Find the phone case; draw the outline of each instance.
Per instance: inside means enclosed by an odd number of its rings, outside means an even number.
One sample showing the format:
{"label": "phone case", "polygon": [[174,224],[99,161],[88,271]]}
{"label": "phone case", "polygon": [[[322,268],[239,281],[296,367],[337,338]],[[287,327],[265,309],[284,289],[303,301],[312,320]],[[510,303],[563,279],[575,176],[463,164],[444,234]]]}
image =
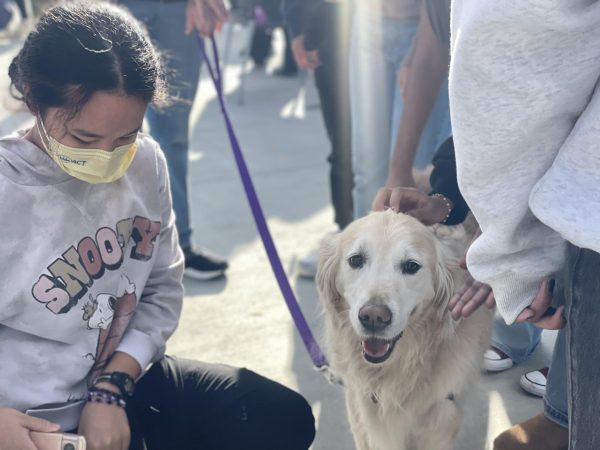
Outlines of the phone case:
{"label": "phone case", "polygon": [[76,430],[78,426],[80,417],[84,406],[85,406],[85,400],[79,400],[79,401],[55,404],[48,404],[27,410],[24,412],[28,415],[46,420],[60,425],[62,430]]}
{"label": "phone case", "polygon": [[62,433],[49,433],[35,432],[31,431],[30,434],[31,439],[38,450],[86,450],[86,442],[84,437],[79,435]]}

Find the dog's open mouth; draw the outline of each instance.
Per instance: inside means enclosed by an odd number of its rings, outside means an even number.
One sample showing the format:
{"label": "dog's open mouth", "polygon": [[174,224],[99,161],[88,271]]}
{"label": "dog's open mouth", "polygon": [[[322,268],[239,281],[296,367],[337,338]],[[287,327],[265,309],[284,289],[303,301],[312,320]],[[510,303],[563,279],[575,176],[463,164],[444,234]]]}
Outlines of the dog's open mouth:
{"label": "dog's open mouth", "polygon": [[378,364],[387,360],[391,355],[397,341],[401,338],[403,333],[401,333],[391,340],[387,340],[375,337],[363,339],[361,343],[365,360],[374,364]]}

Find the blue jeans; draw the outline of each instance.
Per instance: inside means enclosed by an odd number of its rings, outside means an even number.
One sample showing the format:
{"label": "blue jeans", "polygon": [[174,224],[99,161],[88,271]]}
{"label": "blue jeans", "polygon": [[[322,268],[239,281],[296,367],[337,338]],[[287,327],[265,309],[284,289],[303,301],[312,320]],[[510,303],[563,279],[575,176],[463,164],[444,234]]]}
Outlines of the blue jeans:
{"label": "blue jeans", "polygon": [[544,413],[547,418],[567,429],[569,425],[568,412],[567,378],[566,349],[566,334],[565,330],[560,330],[556,340],[547,380],[546,391],[544,399]]}
{"label": "blue jeans", "polygon": [[165,2],[138,0],[126,0],[122,2],[147,28],[152,39],[166,59],[167,76],[170,88],[170,94],[175,98],[170,106],[159,110],[150,105],[146,117],[151,134],[161,147],[166,157],[169,171],[173,205],[180,244],[183,249],[190,247],[192,230],[190,224],[187,181],[188,176],[189,120],[192,105],[198,86],[201,63],[201,55],[195,35],[184,35],[186,1]]}
{"label": "blue jeans", "polygon": [[[383,186],[387,178],[389,162],[395,143],[402,110],[402,100],[399,90],[398,76],[402,61],[410,49],[417,27],[417,22],[405,22],[359,11],[354,16],[350,50],[350,88],[352,123],[352,160],[354,176],[353,198],[355,218],[363,216],[370,211],[372,202],[379,188]],[[436,105],[423,132],[415,161],[415,168],[422,169],[429,164],[436,149],[451,133],[450,128],[447,83],[440,94]]]}
{"label": "blue jeans", "polygon": [[[567,325],[559,336],[558,344],[562,344],[566,358],[566,364],[569,426],[570,436],[569,450],[600,449],[600,417],[597,412],[600,404],[600,390],[598,386],[600,378],[600,364],[597,357],[600,346],[600,305],[598,301],[600,293],[600,278],[598,274],[600,267],[600,254],[588,249],[582,249],[569,244],[565,267],[558,276],[554,298],[555,305],[565,304]],[[552,399],[546,397],[546,409]]]}
{"label": "blue jeans", "polygon": [[542,330],[539,328],[527,323],[516,323],[510,326],[505,323],[501,316],[497,314],[494,319],[491,341],[491,344],[506,354],[514,363],[521,363],[528,359],[537,347],[541,339]]}
{"label": "blue jeans", "polygon": [[[544,413],[548,419],[566,428],[568,427],[568,407],[565,338],[565,331],[561,330],[558,334],[555,345],[548,375],[544,400]],[[528,323],[523,323],[507,325],[501,317],[497,315],[494,320],[491,344],[506,354],[516,363],[521,363],[528,359],[535,350],[541,339],[542,330]],[[555,299],[560,297],[556,294]]]}

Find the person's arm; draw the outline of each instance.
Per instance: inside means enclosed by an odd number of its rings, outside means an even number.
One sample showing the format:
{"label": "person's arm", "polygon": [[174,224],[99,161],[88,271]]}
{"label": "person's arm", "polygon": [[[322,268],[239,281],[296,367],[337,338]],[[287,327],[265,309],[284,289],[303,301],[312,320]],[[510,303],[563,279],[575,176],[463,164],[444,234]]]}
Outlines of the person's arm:
{"label": "person's arm", "polygon": [[427,9],[423,2],[417,34],[414,41],[415,48],[412,52],[410,68],[408,72],[404,92],[404,102],[397,139],[385,187],[408,186],[414,186],[414,181],[412,175],[412,169],[416,152],[422,132],[437,99],[440,88],[447,76],[449,60],[448,43],[440,40],[433,30]]}
{"label": "person's arm", "polygon": [[[150,244],[155,246],[154,251],[156,255],[148,280],[139,294],[137,305],[124,315],[133,314],[131,320],[122,324],[126,328],[119,344],[107,364],[102,370],[103,373],[124,372],[135,380],[150,363],[159,359],[164,353],[166,341],[176,328],[182,307],[183,295],[182,279],[183,273],[183,255],[179,245],[172,206],[166,162],[163,153],[156,148],[156,174],[159,185],[149,182],[147,188],[154,190],[153,194],[159,198],[161,213],[161,227],[157,238]],[[124,408],[116,405],[93,402],[88,402],[83,409],[80,419],[78,433],[84,435],[90,448],[128,448],[130,439],[130,429]],[[123,276],[118,289],[126,294],[135,294],[135,285]],[[107,382],[97,382],[94,387],[120,393],[119,388]],[[113,330],[120,318],[114,317],[110,330],[118,334],[118,330]],[[158,145],[148,139],[151,145]]]}
{"label": "person's arm", "polygon": [[220,31],[223,24],[228,18],[228,12],[223,0],[188,0],[187,4],[186,13],[185,34],[190,34],[195,30],[200,33],[203,37],[210,37],[216,31]]}
{"label": "person's arm", "polygon": [[430,225],[441,222],[447,225],[456,225],[464,221],[469,211],[468,206],[458,188],[453,140],[449,137],[436,152],[432,161],[433,169],[430,177],[431,191],[429,195],[414,188],[400,187],[389,188],[385,187],[379,190],[372,205],[373,211],[381,211],[389,207],[395,211],[410,214],[425,224]]}
{"label": "person's arm", "polygon": [[157,241],[157,256],[149,277],[140,297],[135,312],[119,345],[116,350],[127,354],[135,359],[143,371],[150,362],[158,360],[164,353],[167,340],[175,330],[178,323],[183,301],[183,287],[182,282],[184,263],[183,255],[178,243],[178,239],[175,223],[175,218],[172,208],[171,198],[166,161],[161,151],[157,149],[157,159],[158,173],[161,184],[158,194],[161,200],[162,216],[161,230]]}
{"label": "person's arm", "polygon": [[[562,268],[565,252],[565,242],[561,234],[578,244],[575,235],[584,236],[584,231],[597,227],[600,203],[597,194],[599,164],[598,153],[600,106],[596,87],[600,73],[600,47],[600,8],[587,4],[578,6],[567,0],[553,0],[551,9],[536,2],[521,4],[475,0],[456,0],[452,7],[452,60],[450,72],[450,100],[460,188],[482,229],[482,234],[469,251],[467,261],[469,270],[476,279],[492,286],[498,308],[507,323],[512,323],[532,302],[540,290],[544,279]],[[543,315],[544,311],[536,311],[530,317]],[[540,217],[553,228],[541,222]],[[546,194],[541,196],[540,186]]]}
{"label": "person's arm", "polygon": [[291,38],[294,39],[303,34],[304,0],[282,0],[281,7],[282,15],[285,23],[289,31]]}
{"label": "person's arm", "polygon": [[301,69],[306,70],[316,69],[321,63],[318,49],[314,48],[307,50],[306,35],[308,34],[313,43],[319,40],[320,36],[323,18],[319,13],[320,9],[320,0],[283,0],[281,9],[284,21],[288,28],[292,41],[291,47],[295,62]]}
{"label": "person's arm", "polygon": [[430,178],[431,189],[430,194],[438,193],[452,201],[452,210],[444,223],[447,225],[455,225],[463,222],[469,212],[469,208],[460,191],[458,185],[456,167],[455,151],[452,136],[441,145],[434,155],[432,162],[433,168]]}

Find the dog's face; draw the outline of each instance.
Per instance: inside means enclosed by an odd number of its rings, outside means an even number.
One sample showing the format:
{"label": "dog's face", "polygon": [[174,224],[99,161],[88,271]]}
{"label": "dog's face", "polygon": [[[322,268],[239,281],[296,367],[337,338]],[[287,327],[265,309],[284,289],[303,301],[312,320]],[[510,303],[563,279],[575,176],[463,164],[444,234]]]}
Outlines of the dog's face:
{"label": "dog's face", "polygon": [[389,211],[382,213],[373,213],[352,223],[348,228],[334,238],[322,244],[317,282],[328,313],[342,315],[341,320],[349,320],[354,331],[361,342],[363,355],[366,361],[375,364],[382,363],[388,359],[411,320],[419,315],[420,311],[449,294],[450,276],[445,267],[440,245],[431,231],[413,218]]}

